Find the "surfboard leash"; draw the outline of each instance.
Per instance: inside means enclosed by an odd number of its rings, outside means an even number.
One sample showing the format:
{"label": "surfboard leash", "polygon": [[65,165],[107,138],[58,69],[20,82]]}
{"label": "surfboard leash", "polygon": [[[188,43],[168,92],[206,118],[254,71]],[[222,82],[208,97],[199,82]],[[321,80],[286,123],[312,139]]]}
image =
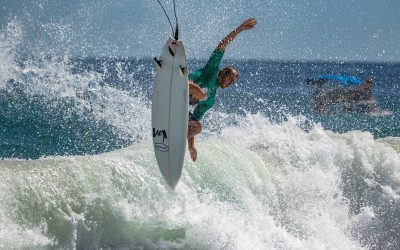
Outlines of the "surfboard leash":
{"label": "surfboard leash", "polygon": [[161,0],[157,0],[157,1],[161,7],[164,13],[167,18],[170,25],[172,32],[173,37],[174,35],[175,40],[178,40],[179,36],[178,21],[176,11],[176,5],[175,0],[173,0],[173,6],[175,18],[176,23],[176,27],[175,31],[174,31],[172,23],[169,16],[166,11],[164,7],[160,1]]}

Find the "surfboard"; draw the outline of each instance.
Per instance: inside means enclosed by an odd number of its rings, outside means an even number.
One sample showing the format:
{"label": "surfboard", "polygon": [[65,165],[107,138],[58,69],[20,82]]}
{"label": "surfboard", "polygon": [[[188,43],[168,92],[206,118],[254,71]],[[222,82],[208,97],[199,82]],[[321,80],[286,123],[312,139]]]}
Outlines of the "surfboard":
{"label": "surfboard", "polygon": [[189,107],[188,88],[188,74],[185,49],[182,41],[169,38],[165,45],[159,58],[154,58],[155,70],[155,76],[152,100],[152,130],[154,151],[161,174],[169,186],[174,189],[180,178],[182,171],[187,142],[188,118]]}

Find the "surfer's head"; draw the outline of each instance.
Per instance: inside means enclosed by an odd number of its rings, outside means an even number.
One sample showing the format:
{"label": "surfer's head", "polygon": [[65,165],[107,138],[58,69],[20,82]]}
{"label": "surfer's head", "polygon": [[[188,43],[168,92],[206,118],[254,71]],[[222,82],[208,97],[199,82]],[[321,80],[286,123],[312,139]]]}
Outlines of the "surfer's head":
{"label": "surfer's head", "polygon": [[236,81],[239,76],[239,73],[237,69],[233,67],[225,67],[219,72],[218,76],[218,80],[219,84],[222,89],[226,88],[230,86]]}
{"label": "surfer's head", "polygon": [[367,77],[369,78],[366,78],[364,82],[360,85],[360,89],[363,91],[370,91],[372,90],[373,84],[372,77]]}

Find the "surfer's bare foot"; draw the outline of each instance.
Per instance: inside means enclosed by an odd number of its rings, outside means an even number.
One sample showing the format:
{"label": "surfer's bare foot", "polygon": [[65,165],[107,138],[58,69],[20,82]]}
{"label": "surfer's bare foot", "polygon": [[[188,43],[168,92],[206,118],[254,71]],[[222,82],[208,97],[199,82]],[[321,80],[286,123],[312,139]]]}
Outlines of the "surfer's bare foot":
{"label": "surfer's bare foot", "polygon": [[191,157],[192,160],[195,161],[196,161],[197,157],[197,151],[194,147],[190,147],[189,149]]}

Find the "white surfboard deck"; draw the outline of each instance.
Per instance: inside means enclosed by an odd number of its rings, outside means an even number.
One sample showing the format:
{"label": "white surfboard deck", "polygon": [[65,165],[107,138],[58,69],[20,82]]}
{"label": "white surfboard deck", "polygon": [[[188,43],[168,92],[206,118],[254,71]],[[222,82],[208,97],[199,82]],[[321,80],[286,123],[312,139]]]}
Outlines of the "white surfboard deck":
{"label": "white surfboard deck", "polygon": [[165,45],[159,58],[154,60],[156,72],[152,100],[152,116],[153,144],[157,162],[162,175],[170,187],[174,189],[180,178],[182,170],[187,142],[188,120],[189,105],[188,90],[188,74],[185,50],[182,41],[169,38]]}

